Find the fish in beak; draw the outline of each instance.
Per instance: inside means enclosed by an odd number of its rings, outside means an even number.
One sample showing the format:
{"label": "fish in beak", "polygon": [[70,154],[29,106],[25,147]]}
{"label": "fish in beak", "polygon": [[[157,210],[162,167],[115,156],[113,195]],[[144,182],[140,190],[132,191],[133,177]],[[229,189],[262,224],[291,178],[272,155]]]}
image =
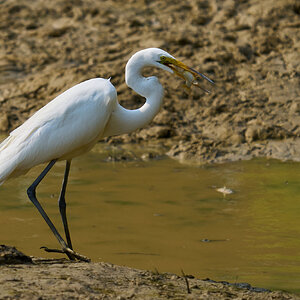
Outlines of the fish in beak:
{"label": "fish in beak", "polygon": [[213,85],[214,81],[208,78],[208,77],[201,73],[185,65],[185,64],[174,58],[169,57],[165,56],[162,56],[161,59],[160,63],[161,63],[170,68],[174,73],[176,75],[184,79],[185,81],[185,85],[189,90],[191,86],[195,86],[201,89],[207,93],[210,93],[210,91],[200,86],[198,81],[203,79],[207,81],[211,84]]}

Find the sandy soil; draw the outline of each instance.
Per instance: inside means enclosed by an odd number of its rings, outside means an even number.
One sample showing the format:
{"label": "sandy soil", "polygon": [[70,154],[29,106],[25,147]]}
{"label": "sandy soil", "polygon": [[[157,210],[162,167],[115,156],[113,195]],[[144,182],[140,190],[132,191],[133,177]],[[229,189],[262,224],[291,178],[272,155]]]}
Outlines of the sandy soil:
{"label": "sandy soil", "polygon": [[[246,0],[240,1],[228,0],[148,1],[138,0],[122,1],[118,0],[96,1],[92,0],[50,1],[0,0],[0,132],[6,133],[22,123],[39,108],[64,90],[83,80],[99,76],[109,78],[117,88],[120,102],[128,108],[135,108],[143,103],[142,99],[127,88],[124,82],[124,67],[129,57],[139,49],[150,47],[160,47],[215,80],[217,84],[212,93],[206,96],[199,89],[188,93],[180,87],[181,82],[167,74],[159,75],[166,89],[163,109],[148,127],[132,134],[107,139],[103,141],[119,145],[130,143],[147,143],[160,145],[170,157],[195,163],[220,162],[231,160],[246,159],[257,156],[299,160],[300,144],[300,6],[298,0]],[[145,271],[128,270],[124,276],[125,269],[107,264],[62,264],[55,261],[49,262],[38,261],[33,265],[9,266],[1,267],[1,297],[9,299],[28,298],[50,299],[55,291],[62,299],[65,291],[70,298],[136,299],[189,298],[184,280],[174,275],[149,273]],[[225,299],[239,297],[245,299],[293,299],[281,294],[269,294],[265,292],[255,296],[252,289],[238,289],[233,286],[190,279],[192,298]],[[113,272],[118,269],[119,275]]]}
{"label": "sandy soil", "polygon": [[0,299],[7,299],[120,299],[152,299],[249,299],[276,299],[280,300],[295,299],[300,299],[299,297],[283,292],[272,292],[262,288],[256,288],[246,283],[238,283],[218,282],[208,279],[200,280],[184,273],[180,276],[167,273],[156,273],[119,266],[108,263],[87,263],[71,262],[64,259],[58,260],[52,259],[31,258],[13,248],[1,245],[0,250]]}

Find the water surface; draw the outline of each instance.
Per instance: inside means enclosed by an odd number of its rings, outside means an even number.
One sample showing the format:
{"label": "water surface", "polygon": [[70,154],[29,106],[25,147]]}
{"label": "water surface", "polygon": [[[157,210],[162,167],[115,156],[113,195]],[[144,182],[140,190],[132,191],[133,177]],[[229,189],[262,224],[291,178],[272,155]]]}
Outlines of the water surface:
{"label": "water surface", "polygon": [[[197,277],[236,282],[247,282],[253,285],[273,289],[282,289],[300,293],[300,171],[300,163],[295,163],[264,160],[257,160],[199,167],[188,166],[169,159],[146,162],[140,161],[109,163],[104,161],[105,156],[97,151],[98,145],[94,151],[73,161],[67,193],[68,214],[74,248],[79,252],[90,257],[95,261],[104,261],[139,268],[181,274],[181,269],[187,274],[192,274]],[[24,176],[6,183],[0,189],[0,244],[13,245],[30,255],[52,257],[56,254],[48,254],[39,250],[39,246],[58,247],[57,242],[45,223],[27,198],[26,190],[41,170],[39,166]],[[57,205],[57,201],[65,163],[59,162],[47,176],[38,189],[38,197],[59,230],[62,230]],[[235,191],[225,196],[215,190],[223,185]]]}

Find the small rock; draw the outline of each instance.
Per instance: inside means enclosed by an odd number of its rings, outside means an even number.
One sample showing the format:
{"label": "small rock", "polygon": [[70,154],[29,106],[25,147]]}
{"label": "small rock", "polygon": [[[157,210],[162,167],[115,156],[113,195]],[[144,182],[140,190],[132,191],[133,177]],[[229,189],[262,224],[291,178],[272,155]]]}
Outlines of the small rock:
{"label": "small rock", "polygon": [[253,51],[250,45],[248,43],[244,45],[238,47],[240,53],[242,54],[249,60],[251,59],[253,55]]}
{"label": "small rock", "polygon": [[299,113],[300,111],[300,103],[298,102],[294,102],[290,107],[290,112],[293,113]]}
{"label": "small rock", "polygon": [[71,24],[70,26],[71,21],[67,18],[62,18],[55,21],[48,30],[48,36],[53,38],[62,36],[63,35],[71,28]]}
{"label": "small rock", "polygon": [[230,142],[234,145],[238,145],[244,142],[244,136],[242,134],[238,133],[233,133],[231,137],[230,138]]}
{"label": "small rock", "polygon": [[247,142],[251,142],[257,139],[257,132],[255,127],[248,127],[245,133],[245,138]]}
{"label": "small rock", "polygon": [[248,143],[250,143],[257,140],[265,140],[268,136],[267,130],[262,126],[258,125],[253,125],[249,127],[248,127],[245,133],[245,138]]}
{"label": "small rock", "polygon": [[15,264],[32,263],[32,259],[28,256],[24,254],[18,250],[14,247],[12,247],[4,245],[0,245],[0,265],[3,264]]}
{"label": "small rock", "polygon": [[148,152],[146,153],[145,153],[141,155],[141,159],[144,161],[149,161],[154,159],[158,157],[159,156],[152,152]]}

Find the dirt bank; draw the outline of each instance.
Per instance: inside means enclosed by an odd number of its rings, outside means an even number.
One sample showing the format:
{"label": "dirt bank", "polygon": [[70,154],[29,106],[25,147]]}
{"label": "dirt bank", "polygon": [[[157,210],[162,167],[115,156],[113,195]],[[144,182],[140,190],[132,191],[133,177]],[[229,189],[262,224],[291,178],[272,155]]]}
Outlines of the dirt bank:
{"label": "dirt bank", "polygon": [[58,260],[50,259],[30,258],[14,248],[1,245],[0,250],[0,299],[120,299],[190,299],[275,299],[281,300],[294,299],[300,299],[296,296],[283,292],[273,292],[260,288],[256,288],[246,283],[239,283],[217,282],[207,279],[203,280],[197,279],[190,275],[184,274],[180,276],[173,274],[144,271],[115,265],[107,263],[74,263],[64,259]]}
{"label": "dirt bank", "polygon": [[300,108],[300,7],[298,2],[293,0],[237,1],[229,0],[195,1],[144,1],[140,0],[122,1],[35,1],[1,1],[0,28],[0,131],[7,132],[19,125],[39,108],[64,90],[79,82],[97,76],[111,78],[118,91],[120,102],[128,108],[138,107],[144,101],[125,86],[124,79],[124,67],[129,57],[137,50],[148,47],[161,47],[200,71],[206,73],[218,83],[211,95],[205,95],[198,89],[188,94],[180,87],[180,81],[167,74],[162,74],[161,79],[166,89],[164,107],[149,127],[132,134],[106,140],[113,143],[141,143],[145,140],[167,146],[169,156],[179,159],[188,159],[199,162],[211,162],[249,158],[253,156],[261,156],[299,160]]}

